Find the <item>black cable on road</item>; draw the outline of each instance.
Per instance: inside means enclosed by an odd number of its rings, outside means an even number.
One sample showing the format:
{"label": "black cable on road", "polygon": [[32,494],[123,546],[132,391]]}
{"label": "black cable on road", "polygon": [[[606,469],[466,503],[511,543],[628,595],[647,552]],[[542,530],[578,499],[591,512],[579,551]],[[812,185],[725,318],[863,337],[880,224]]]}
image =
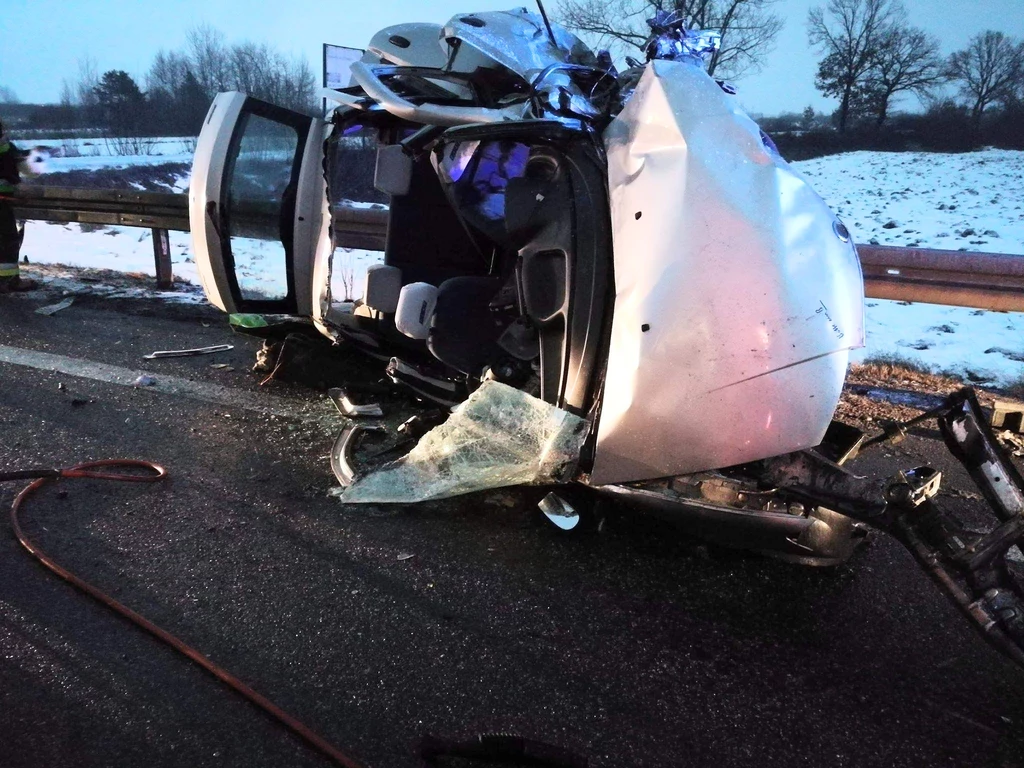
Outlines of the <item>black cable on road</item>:
{"label": "black cable on road", "polygon": [[[20,523],[21,509],[27,499],[49,481],[62,478],[86,478],[145,483],[157,482],[168,476],[165,468],[152,462],[132,459],[114,459],[84,463],[64,469],[36,469],[0,472],[0,482],[14,480],[35,479],[18,494],[11,507],[11,523],[15,536],[22,546],[45,567],[58,576],[184,655],[272,717],[311,746],[343,768],[363,768],[360,764],[343,753],[301,722],[193,648],[58,564],[43,550],[26,536]],[[137,474],[130,470],[141,470]]]}

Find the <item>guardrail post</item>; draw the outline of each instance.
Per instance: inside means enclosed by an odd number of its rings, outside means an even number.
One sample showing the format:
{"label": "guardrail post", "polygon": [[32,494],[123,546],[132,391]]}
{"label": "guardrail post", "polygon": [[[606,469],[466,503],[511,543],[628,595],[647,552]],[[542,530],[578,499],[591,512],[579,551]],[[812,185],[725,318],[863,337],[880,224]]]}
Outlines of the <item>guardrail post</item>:
{"label": "guardrail post", "polygon": [[152,235],[157,283],[159,289],[171,289],[173,285],[172,265],[169,241],[169,233],[167,229],[153,228]]}

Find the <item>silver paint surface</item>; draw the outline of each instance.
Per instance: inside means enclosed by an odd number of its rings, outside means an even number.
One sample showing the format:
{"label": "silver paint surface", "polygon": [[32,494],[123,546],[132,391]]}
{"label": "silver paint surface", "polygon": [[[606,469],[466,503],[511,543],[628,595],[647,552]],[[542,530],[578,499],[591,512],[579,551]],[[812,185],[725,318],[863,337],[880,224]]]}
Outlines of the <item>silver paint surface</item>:
{"label": "silver paint surface", "polygon": [[597,485],[676,475],[726,466],[810,447],[821,441],[839,399],[850,350],[863,345],[863,283],[854,246],[840,241],[833,231],[834,215],[801,175],[764,146],[758,127],[702,69],[687,62],[655,61],[648,66],[634,95],[604,134],[608,154],[616,294],[610,353],[592,482]]}

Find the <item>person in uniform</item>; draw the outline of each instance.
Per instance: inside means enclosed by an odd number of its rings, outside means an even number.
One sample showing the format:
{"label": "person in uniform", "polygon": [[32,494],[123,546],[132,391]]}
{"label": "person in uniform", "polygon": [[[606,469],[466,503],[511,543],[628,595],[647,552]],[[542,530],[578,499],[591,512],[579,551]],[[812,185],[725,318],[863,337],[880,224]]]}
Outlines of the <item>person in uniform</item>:
{"label": "person in uniform", "polygon": [[0,293],[34,290],[38,285],[35,280],[20,277],[19,254],[24,232],[18,225],[15,217],[12,197],[15,186],[21,182],[19,167],[28,154],[18,149],[6,136],[2,122],[0,122]]}

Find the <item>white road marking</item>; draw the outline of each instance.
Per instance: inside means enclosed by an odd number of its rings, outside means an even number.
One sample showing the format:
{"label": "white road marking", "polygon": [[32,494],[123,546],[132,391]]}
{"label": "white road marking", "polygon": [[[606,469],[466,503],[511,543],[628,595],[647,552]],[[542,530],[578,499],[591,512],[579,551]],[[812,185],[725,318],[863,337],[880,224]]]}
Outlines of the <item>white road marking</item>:
{"label": "white road marking", "polygon": [[247,392],[207,382],[194,381],[163,373],[121,367],[78,358],[0,345],[0,362],[38,370],[58,373],[133,388],[135,380],[144,375],[154,378],[156,383],[141,389],[280,417],[316,423],[329,428],[341,427],[341,419],[326,400],[309,403],[291,402],[270,394]]}

